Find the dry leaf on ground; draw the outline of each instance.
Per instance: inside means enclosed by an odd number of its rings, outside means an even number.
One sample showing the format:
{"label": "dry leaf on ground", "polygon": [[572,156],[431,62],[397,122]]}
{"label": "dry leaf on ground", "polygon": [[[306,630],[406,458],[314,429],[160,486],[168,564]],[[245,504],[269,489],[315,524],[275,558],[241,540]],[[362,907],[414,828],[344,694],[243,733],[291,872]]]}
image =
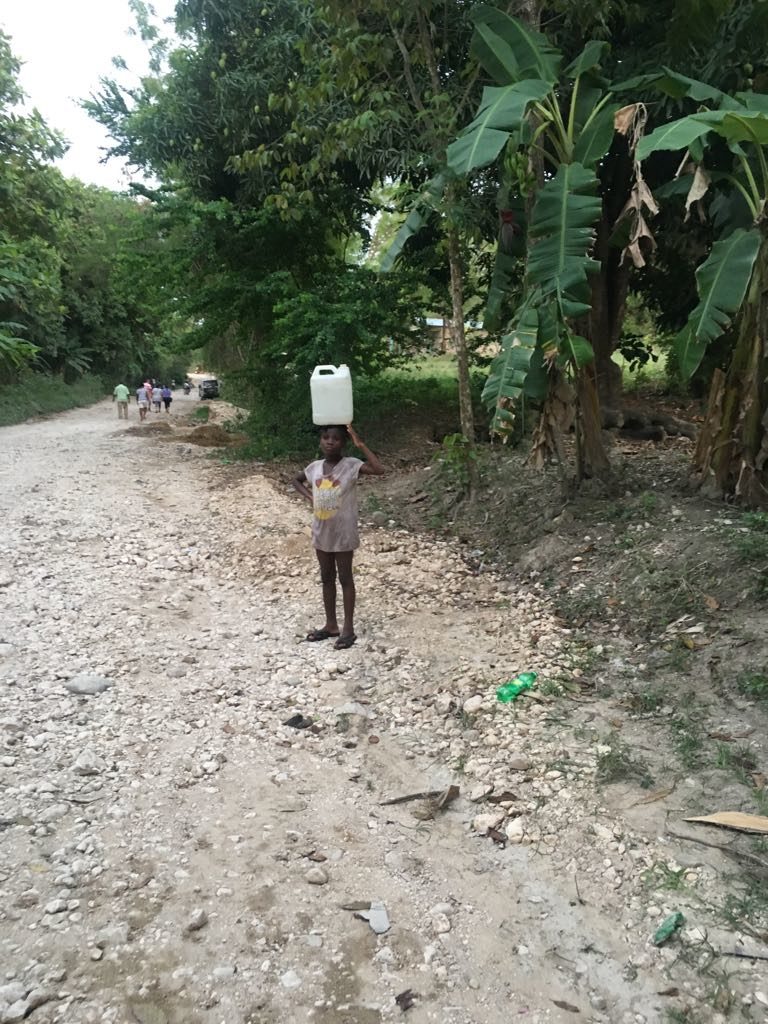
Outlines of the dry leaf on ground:
{"label": "dry leaf on ground", "polygon": [[687,822],[706,824],[727,828],[738,831],[768,835],[768,817],[728,811],[730,812],[719,812],[705,816],[692,817],[683,819]]}

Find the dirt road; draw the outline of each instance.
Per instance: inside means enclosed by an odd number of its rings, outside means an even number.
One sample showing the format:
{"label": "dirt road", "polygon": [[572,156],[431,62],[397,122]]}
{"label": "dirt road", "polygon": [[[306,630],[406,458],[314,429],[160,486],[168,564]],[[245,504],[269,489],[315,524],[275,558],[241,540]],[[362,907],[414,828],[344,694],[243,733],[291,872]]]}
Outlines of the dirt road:
{"label": "dirt road", "polygon": [[[80,1024],[274,1024],[278,1022],[494,1024],[511,1020],[627,1022],[766,1020],[766,987],[759,961],[728,961],[729,1005],[717,1004],[695,943],[756,943],[696,916],[726,859],[715,851],[672,843],[662,835],[669,798],[645,805],[636,785],[603,790],[595,784],[605,706],[542,696],[504,707],[494,701],[494,687],[523,667],[581,677],[569,637],[537,594],[467,568],[455,547],[387,528],[368,528],[359,561],[360,643],[348,653],[300,640],[318,620],[319,591],[309,550],[307,509],[262,476],[227,470],[177,433],[161,439],[118,423],[112,404],[0,431],[0,995],[0,1020]],[[659,949],[649,939],[666,915],[684,905],[689,921],[681,936]],[[425,798],[384,805],[394,797],[445,789],[454,783],[461,794],[444,808]],[[374,900],[386,908],[380,935],[359,915]],[[685,894],[657,883],[657,865],[678,872]],[[97,676],[106,688],[94,696],[69,692]],[[313,720],[300,731],[283,724],[295,714]],[[174,423],[195,401],[176,397]]]}

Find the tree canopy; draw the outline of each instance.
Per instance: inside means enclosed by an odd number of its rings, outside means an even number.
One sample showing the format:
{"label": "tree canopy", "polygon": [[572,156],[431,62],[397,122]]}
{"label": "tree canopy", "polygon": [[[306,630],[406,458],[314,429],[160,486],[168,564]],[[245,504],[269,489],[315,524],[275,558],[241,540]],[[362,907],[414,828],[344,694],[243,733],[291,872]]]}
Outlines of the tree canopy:
{"label": "tree canopy", "polygon": [[[345,362],[369,377],[404,359],[419,346],[424,315],[437,313],[449,322],[459,370],[461,429],[470,444],[476,437],[464,321],[483,315],[487,347],[503,346],[485,386],[495,429],[510,424],[511,403],[524,394],[543,427],[553,393],[568,407],[574,395],[557,388],[557,373],[571,375],[586,473],[610,471],[600,445],[600,407],[621,404],[621,372],[613,356],[622,349],[627,298],[635,291],[664,331],[680,332],[692,312],[698,319],[670,358],[684,377],[693,369],[707,381],[716,359],[724,370],[733,356],[743,297],[699,314],[712,266],[735,265],[738,237],[724,238],[724,223],[748,233],[763,222],[763,195],[751,185],[762,159],[762,108],[744,101],[768,87],[768,16],[759,0],[589,0],[489,0],[230,0],[178,0],[173,38],[165,38],[148,4],[135,4],[140,31],[150,47],[150,70],[133,86],[108,78],[85,105],[112,135],[112,152],[156,180],[121,197],[66,181],[51,164],[63,144],[36,114],[19,113],[18,67],[4,36],[0,48],[0,129],[10,156],[0,167],[0,355],[7,367],[35,361],[56,374],[145,366],[162,351],[203,349],[210,368],[225,372],[268,430],[308,409],[304,377],[315,362]],[[696,197],[694,219],[685,195],[707,174],[713,186]],[[732,164],[749,141],[756,143],[735,174]],[[676,172],[687,150],[694,180]],[[719,131],[739,119],[748,134]],[[726,318],[724,337],[704,350]]]}
{"label": "tree canopy", "polygon": [[70,380],[87,371],[98,374],[136,376],[158,369],[170,339],[171,305],[153,265],[163,257],[163,246],[148,204],[65,178],[51,162],[66,150],[62,139],[44,123],[37,111],[22,112],[23,95],[18,84],[19,65],[12,52],[9,38],[0,33],[0,137],[4,154],[0,162],[0,359],[6,377],[30,365]]}

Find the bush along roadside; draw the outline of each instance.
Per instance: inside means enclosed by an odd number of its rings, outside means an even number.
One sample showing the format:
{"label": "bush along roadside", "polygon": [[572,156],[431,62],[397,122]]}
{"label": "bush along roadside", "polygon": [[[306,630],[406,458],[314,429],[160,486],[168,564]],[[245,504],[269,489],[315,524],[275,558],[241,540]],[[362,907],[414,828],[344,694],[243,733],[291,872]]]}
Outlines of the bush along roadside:
{"label": "bush along roadside", "polygon": [[105,397],[108,389],[100,377],[93,375],[85,375],[72,384],[65,383],[59,378],[45,374],[31,372],[22,375],[16,383],[0,385],[0,426],[16,424],[36,416],[56,413],[94,403]]}

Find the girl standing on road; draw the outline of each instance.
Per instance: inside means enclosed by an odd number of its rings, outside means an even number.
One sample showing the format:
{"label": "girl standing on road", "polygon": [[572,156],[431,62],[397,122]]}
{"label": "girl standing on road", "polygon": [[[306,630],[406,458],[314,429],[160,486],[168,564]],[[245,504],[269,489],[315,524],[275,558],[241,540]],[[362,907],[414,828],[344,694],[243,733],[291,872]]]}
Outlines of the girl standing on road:
{"label": "girl standing on road", "polygon": [[[320,448],[324,457],[309,464],[294,480],[294,488],[313,505],[312,541],[320,567],[326,624],[320,629],[312,630],[307,636],[308,641],[320,641],[336,637],[335,648],[341,650],[352,647],[356,639],[354,631],[355,587],[352,570],[353,552],[359,545],[357,490],[356,482],[359,475],[382,476],[386,471],[377,456],[373,454],[350,426],[325,426],[320,429]],[[338,624],[336,580],[337,574],[342,591],[344,618],[341,631]],[[360,450],[367,461],[343,455],[347,438]]]}

